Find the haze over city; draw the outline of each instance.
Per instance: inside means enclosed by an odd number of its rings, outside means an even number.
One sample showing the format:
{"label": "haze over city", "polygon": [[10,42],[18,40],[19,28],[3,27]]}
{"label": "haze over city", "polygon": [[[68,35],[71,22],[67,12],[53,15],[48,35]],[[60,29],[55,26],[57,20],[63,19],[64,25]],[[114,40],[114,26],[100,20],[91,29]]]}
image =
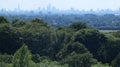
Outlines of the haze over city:
{"label": "haze over city", "polygon": [[16,8],[20,8],[22,10],[34,10],[40,8],[45,8],[50,5],[53,6],[58,9],[65,10],[73,8],[75,9],[82,10],[88,10],[92,9],[94,10],[103,9],[107,9],[116,10],[120,8],[120,3],[119,5],[120,1],[120,0],[0,0],[0,9],[13,10],[18,9]]}

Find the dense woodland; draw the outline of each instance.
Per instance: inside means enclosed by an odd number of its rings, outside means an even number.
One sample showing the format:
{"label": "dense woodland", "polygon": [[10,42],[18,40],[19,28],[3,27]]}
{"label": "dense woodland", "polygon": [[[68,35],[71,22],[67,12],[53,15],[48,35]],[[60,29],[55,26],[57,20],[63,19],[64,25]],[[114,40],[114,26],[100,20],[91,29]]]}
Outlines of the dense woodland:
{"label": "dense woodland", "polygon": [[55,28],[50,25],[42,20],[37,18],[30,21],[17,19],[12,20],[11,24],[5,17],[1,16],[0,17],[0,67],[120,67],[120,31],[116,32],[100,32],[97,30],[91,27],[90,27],[86,24],[81,22],[77,22],[70,25],[66,27],[59,27]]}
{"label": "dense woodland", "polygon": [[42,19],[46,22],[50,24],[51,26],[56,27],[65,27],[69,25],[70,25],[75,22],[79,22],[79,21],[87,23],[88,26],[99,29],[106,30],[120,30],[120,20],[119,22],[120,18],[120,15],[110,14],[104,14],[100,15],[96,14],[79,14],[81,13],[77,14],[57,14],[51,13],[53,12],[47,13],[45,14],[40,12],[38,13],[31,12],[31,13],[29,12],[25,14],[18,14],[20,13],[14,14],[15,13],[11,14],[8,13],[4,14],[5,13],[1,14],[0,15],[5,17],[9,20],[8,21],[12,22],[12,20],[16,19],[16,18],[27,21],[31,21],[31,19],[37,18]]}

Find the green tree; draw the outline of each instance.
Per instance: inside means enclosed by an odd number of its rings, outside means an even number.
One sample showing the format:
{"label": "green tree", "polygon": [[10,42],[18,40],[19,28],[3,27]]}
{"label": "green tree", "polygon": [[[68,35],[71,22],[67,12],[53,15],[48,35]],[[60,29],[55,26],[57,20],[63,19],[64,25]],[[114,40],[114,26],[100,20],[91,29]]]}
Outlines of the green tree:
{"label": "green tree", "polygon": [[72,43],[71,42],[69,43],[62,48],[64,49],[60,49],[62,50],[56,55],[57,57],[62,59],[65,58],[65,57],[73,52],[80,53],[80,54],[88,52],[89,51],[85,48],[86,47],[78,42]]}
{"label": "green tree", "polygon": [[107,41],[107,37],[103,34],[98,31],[99,30],[91,29],[83,29],[78,31],[73,35],[72,40],[74,42],[79,42],[85,45],[86,48],[92,53],[93,53],[94,57],[98,58],[97,57],[98,54],[97,53],[98,50],[101,46],[102,45],[106,43]]}
{"label": "green tree", "polygon": [[0,62],[9,63],[13,62],[12,61],[13,56],[11,55],[3,54],[5,55],[0,55]]}
{"label": "green tree", "polygon": [[37,18],[33,19],[31,22],[35,23],[39,23],[41,26],[45,26],[49,28],[50,26],[45,22],[41,19]]}
{"label": "green tree", "polygon": [[69,65],[69,67],[91,67],[91,65],[96,63],[97,61],[94,59],[93,58],[91,54],[89,53],[77,54],[73,52],[69,55],[64,59],[63,59],[62,63],[65,63]]}
{"label": "green tree", "polygon": [[90,67],[90,65],[95,63],[96,61],[97,60],[93,59],[92,55],[91,55],[87,49],[86,49],[84,45],[83,45],[78,42],[74,42],[76,43],[70,43],[67,45],[56,55],[59,59],[59,60],[63,60],[60,62],[63,63],[64,65],[64,63],[69,65],[69,67]]}
{"label": "green tree", "polygon": [[11,55],[3,54],[5,55],[0,55],[0,67],[13,67],[11,66],[12,58],[14,56]]}
{"label": "green tree", "polygon": [[111,65],[114,67],[120,67],[120,52],[112,62]]}
{"label": "green tree", "polygon": [[28,47],[25,45],[24,45],[19,49],[18,49],[14,55],[13,60],[13,67],[31,67],[31,58],[32,56],[29,50],[28,51]]}
{"label": "green tree", "polygon": [[81,29],[84,29],[89,27],[85,24],[87,23],[79,22],[75,22],[77,23],[74,23],[67,27],[76,31],[77,31]]}
{"label": "green tree", "polygon": [[91,66],[92,67],[113,67],[108,64],[103,64],[99,62],[98,63]]}
{"label": "green tree", "polygon": [[20,27],[25,25],[26,23],[25,22],[18,19],[14,19],[12,22],[12,26],[15,27]]}
{"label": "green tree", "polygon": [[120,51],[120,38],[117,38],[111,35],[110,35],[106,37],[108,38],[108,39],[106,44],[103,45],[99,48],[98,53],[99,60],[103,62],[104,63],[111,63],[112,60],[117,56]]}
{"label": "green tree", "polygon": [[0,16],[0,23],[8,23],[7,19],[2,16]]}
{"label": "green tree", "polygon": [[45,59],[46,60],[41,61],[41,62],[36,64],[37,67],[68,67],[68,65],[66,64],[62,65],[64,64],[61,64],[58,62]]}
{"label": "green tree", "polygon": [[120,33],[119,35],[120,31],[116,31],[118,32],[113,32],[113,34],[115,37],[119,37],[120,39]]}
{"label": "green tree", "polygon": [[51,56],[53,48],[52,46],[55,40],[54,41],[53,34],[54,36],[53,31],[51,28],[47,28],[46,26],[40,26],[42,25],[38,23],[34,23],[30,22],[28,23],[24,26],[19,28],[19,34],[21,35],[19,35],[24,43],[26,43],[29,48],[33,54],[39,54],[41,56],[47,56],[51,57],[52,55]]}
{"label": "green tree", "polygon": [[15,27],[14,29],[10,24],[2,23],[4,24],[0,24],[0,51],[3,55],[5,53],[12,54],[20,47],[21,43],[17,32],[18,31]]}

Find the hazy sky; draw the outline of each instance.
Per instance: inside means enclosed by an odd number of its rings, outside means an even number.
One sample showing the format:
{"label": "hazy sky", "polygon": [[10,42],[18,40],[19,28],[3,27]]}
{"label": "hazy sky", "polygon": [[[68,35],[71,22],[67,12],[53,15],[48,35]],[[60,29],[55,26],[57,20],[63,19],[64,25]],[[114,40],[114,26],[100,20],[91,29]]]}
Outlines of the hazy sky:
{"label": "hazy sky", "polygon": [[18,4],[19,4],[21,9],[26,10],[33,10],[38,8],[39,7],[45,7],[49,4],[52,4],[50,5],[57,7],[55,8],[64,9],[68,9],[72,8],[83,9],[87,10],[92,9],[96,10],[97,9],[107,9],[107,8],[115,10],[119,8],[120,8],[120,0],[0,0],[0,9],[4,8],[8,9],[13,10],[16,8],[18,8]]}

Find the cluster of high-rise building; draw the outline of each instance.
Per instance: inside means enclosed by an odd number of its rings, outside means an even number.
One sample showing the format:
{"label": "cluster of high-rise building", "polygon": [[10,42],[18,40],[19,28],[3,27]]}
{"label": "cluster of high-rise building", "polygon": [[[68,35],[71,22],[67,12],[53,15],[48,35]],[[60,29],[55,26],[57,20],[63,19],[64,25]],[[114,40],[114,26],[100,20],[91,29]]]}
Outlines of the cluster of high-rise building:
{"label": "cluster of high-rise building", "polygon": [[35,10],[23,10],[19,7],[21,6],[19,4],[18,7],[13,10],[4,9],[0,9],[0,14],[8,13],[13,14],[24,14],[29,13],[27,14],[31,13],[38,14],[38,13],[42,13],[45,14],[43,13],[48,14],[52,13],[55,14],[53,13],[58,14],[62,14],[60,13],[65,14],[111,14],[120,15],[120,9],[117,10],[105,9],[92,10],[94,9],[87,10],[81,9],[82,10],[78,9],[72,8],[64,10],[59,9],[54,6],[53,7],[50,3],[48,6],[43,8],[39,8]]}

